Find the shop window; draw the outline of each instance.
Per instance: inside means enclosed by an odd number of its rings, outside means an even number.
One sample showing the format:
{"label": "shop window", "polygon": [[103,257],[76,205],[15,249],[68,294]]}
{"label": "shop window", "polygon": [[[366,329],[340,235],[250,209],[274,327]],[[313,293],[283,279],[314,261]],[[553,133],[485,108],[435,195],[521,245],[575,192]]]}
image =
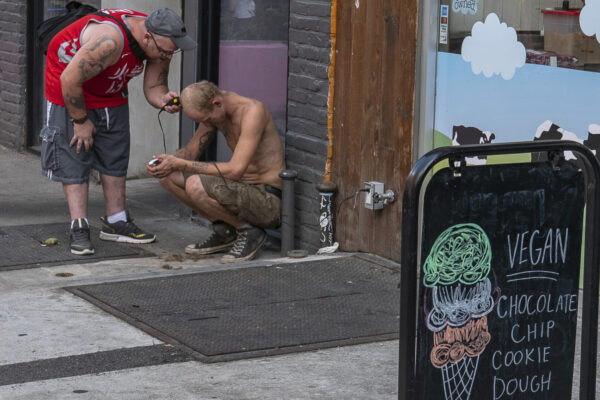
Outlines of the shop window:
{"label": "shop window", "polygon": [[[595,0],[570,0],[440,0],[439,11],[438,42],[433,146],[473,144],[553,139],[572,140],[587,146],[600,157],[600,114],[598,110],[600,102],[600,32],[596,32],[600,18],[600,3]],[[486,164],[490,159],[467,159],[470,164]],[[572,159],[574,155],[565,151],[565,159]]]}
{"label": "shop window", "polygon": [[[269,109],[283,141],[286,128],[287,96],[288,35],[289,27],[289,0],[221,0],[219,71],[219,88],[260,100]],[[231,152],[223,138],[219,136],[217,148],[217,159],[229,159]]]}
{"label": "shop window", "polygon": [[439,50],[454,53],[461,53],[464,39],[472,35],[472,30],[478,21],[484,22],[491,13],[495,14],[500,22],[515,31],[517,41],[523,45],[526,51],[526,62],[566,68],[591,70],[596,71],[600,70],[600,44],[594,31],[594,21],[600,18],[598,10],[593,10],[591,1],[586,10],[583,0],[455,0],[442,1],[442,11],[447,6],[448,14],[442,17]]}

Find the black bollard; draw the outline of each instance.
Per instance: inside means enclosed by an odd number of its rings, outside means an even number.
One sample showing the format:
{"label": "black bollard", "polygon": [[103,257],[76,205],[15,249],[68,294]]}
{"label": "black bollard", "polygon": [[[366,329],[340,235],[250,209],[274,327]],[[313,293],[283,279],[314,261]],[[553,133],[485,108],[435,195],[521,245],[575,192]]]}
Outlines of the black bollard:
{"label": "black bollard", "polygon": [[281,233],[281,256],[283,257],[287,256],[289,251],[294,249],[294,243],[295,205],[294,199],[295,195],[295,191],[294,186],[297,175],[297,171],[293,170],[283,170],[279,173],[279,177],[283,180],[282,193],[282,210]]}

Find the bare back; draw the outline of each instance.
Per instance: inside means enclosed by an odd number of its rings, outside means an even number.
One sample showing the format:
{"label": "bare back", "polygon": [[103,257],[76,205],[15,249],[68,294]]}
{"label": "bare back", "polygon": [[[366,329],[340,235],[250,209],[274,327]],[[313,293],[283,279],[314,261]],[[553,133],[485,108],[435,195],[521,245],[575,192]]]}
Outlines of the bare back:
{"label": "bare back", "polygon": [[[246,170],[239,181],[249,184],[267,184],[278,188],[282,186],[279,172],[286,168],[281,140],[273,119],[269,111],[260,101],[235,94],[231,92],[227,92],[228,111],[222,124],[217,124],[217,127],[225,137],[228,147],[233,151],[232,162],[235,158],[238,145],[256,146]],[[257,137],[243,137],[253,135],[250,131],[258,128],[259,132]]]}

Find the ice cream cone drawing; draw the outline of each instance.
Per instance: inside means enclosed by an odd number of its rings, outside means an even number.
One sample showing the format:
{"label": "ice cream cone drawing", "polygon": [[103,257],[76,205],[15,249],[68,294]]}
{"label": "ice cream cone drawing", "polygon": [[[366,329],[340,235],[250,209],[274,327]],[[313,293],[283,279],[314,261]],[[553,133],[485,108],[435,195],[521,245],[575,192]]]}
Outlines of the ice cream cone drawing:
{"label": "ice cream cone drawing", "polygon": [[453,225],[440,234],[434,243],[423,267],[423,285],[431,289],[433,307],[426,316],[427,328],[433,332],[433,347],[430,354],[430,359],[433,366],[441,370],[445,397],[446,400],[469,400],[480,357],[491,337],[488,331],[487,314],[493,309],[492,286],[488,278],[491,268],[491,247],[488,237],[481,227],[472,223]]}

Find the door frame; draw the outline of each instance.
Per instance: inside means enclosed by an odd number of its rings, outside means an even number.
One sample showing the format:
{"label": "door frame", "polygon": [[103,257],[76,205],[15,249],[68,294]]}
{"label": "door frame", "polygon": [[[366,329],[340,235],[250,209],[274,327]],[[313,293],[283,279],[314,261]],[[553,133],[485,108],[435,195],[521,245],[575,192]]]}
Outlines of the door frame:
{"label": "door frame", "polygon": [[[218,85],[221,4],[221,0],[208,0],[200,2],[192,1],[183,1],[184,24],[188,27],[190,36],[196,39],[198,46],[194,51],[184,52],[183,56],[181,77],[182,77],[181,87],[183,88],[192,83],[205,79]],[[198,124],[180,115],[181,120],[180,141],[180,147],[185,146],[194,135]],[[213,141],[203,156],[203,161],[216,160],[217,151],[216,141]]]}
{"label": "door frame", "polygon": [[27,42],[27,75],[26,88],[27,92],[26,101],[26,128],[25,148],[38,152],[40,151],[35,148],[40,145],[38,133],[41,128],[43,119],[41,103],[44,98],[43,87],[43,78],[44,56],[36,38],[35,29],[44,19],[44,7],[36,6],[35,0],[27,0],[27,7],[28,11],[27,16],[28,35]]}

